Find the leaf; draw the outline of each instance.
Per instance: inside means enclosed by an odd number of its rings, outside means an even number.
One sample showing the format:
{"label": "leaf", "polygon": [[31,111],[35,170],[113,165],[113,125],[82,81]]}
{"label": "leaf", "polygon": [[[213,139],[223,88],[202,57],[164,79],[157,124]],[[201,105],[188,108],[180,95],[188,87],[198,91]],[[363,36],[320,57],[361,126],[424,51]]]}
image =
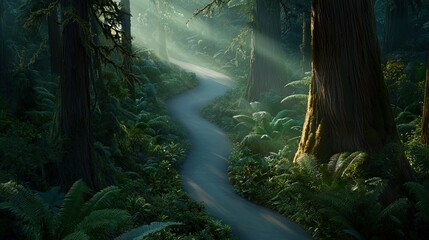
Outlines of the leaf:
{"label": "leaf", "polygon": [[286,97],[282,100],[281,99],[281,103],[283,103],[291,101],[295,101],[300,102],[300,101],[305,102],[307,102],[308,96],[308,94],[293,94],[295,95],[291,95]]}
{"label": "leaf", "polygon": [[237,115],[232,117],[239,122],[241,124],[249,128],[253,128],[253,127],[256,123],[254,119],[251,117],[244,115]]}
{"label": "leaf", "polygon": [[174,225],[181,225],[181,223],[175,222],[153,222],[148,225],[143,225],[137,228],[131,230],[115,238],[115,240],[143,240],[145,236],[149,235],[149,234],[157,232],[166,228],[167,227]]}

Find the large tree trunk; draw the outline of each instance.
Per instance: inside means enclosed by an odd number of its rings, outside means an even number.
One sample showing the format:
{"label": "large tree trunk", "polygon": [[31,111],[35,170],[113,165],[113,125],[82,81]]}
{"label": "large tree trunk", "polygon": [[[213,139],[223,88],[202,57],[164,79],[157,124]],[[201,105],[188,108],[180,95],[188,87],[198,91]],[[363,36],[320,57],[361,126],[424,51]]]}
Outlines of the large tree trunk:
{"label": "large tree trunk", "polygon": [[280,14],[280,4],[279,0],[256,0],[254,20],[254,26],[251,38],[251,46],[250,67],[246,95],[246,99],[250,101],[261,99],[264,95],[272,90],[282,94],[284,87],[284,83],[281,72],[282,58],[280,43],[281,37]]}
{"label": "large tree trunk", "polygon": [[131,97],[134,101],[136,99],[135,92],[135,85],[133,77],[130,77],[132,72],[132,62],[131,57],[132,53],[131,32],[131,21],[130,16],[131,18],[130,5],[130,0],[121,0],[122,11],[123,10],[125,14],[122,16],[122,20],[121,22],[124,35],[122,41],[122,45],[127,54],[124,57],[123,63],[126,73],[127,71],[127,86]]}
{"label": "large tree trunk", "polygon": [[[333,154],[343,152],[365,151],[371,156],[379,152],[387,146],[394,144],[400,145],[396,127],[389,102],[387,90],[382,75],[379,48],[376,37],[373,0],[333,0],[329,1],[317,0],[312,0],[312,42],[313,50],[312,79],[309,96],[307,113],[301,141],[296,155],[295,160],[305,153],[313,154],[322,162],[327,162]],[[399,170],[406,179],[413,175],[407,160],[399,153],[399,163],[389,164],[404,168]]]}
{"label": "large tree trunk", "polygon": [[50,53],[51,69],[51,73],[57,75],[58,77],[61,73],[61,68],[62,50],[61,41],[60,24],[59,22],[57,9],[56,9],[48,15],[48,27],[49,47]]}
{"label": "large tree trunk", "polygon": [[[61,161],[59,167],[60,178],[62,187],[68,187],[75,181],[82,178],[92,189],[100,189],[99,178],[100,173],[94,161],[93,154],[92,119],[90,108],[90,97],[89,88],[90,82],[89,67],[89,58],[85,43],[86,39],[90,38],[76,21],[69,21],[63,28],[63,54],[64,58],[60,83],[60,93],[58,119],[58,142]],[[89,22],[88,9],[88,4],[86,0],[62,0],[61,3],[67,15],[64,19],[70,18],[68,11],[72,11],[75,16],[79,17],[80,21]]]}
{"label": "large tree trunk", "polygon": [[421,142],[421,143],[429,145],[429,53],[428,51],[428,56],[426,74],[425,86],[424,101],[423,106],[422,123]]}
{"label": "large tree trunk", "polygon": [[408,35],[408,0],[394,0],[386,3],[385,24],[383,38],[383,52],[388,53],[397,48],[402,46],[407,39],[406,38]]}

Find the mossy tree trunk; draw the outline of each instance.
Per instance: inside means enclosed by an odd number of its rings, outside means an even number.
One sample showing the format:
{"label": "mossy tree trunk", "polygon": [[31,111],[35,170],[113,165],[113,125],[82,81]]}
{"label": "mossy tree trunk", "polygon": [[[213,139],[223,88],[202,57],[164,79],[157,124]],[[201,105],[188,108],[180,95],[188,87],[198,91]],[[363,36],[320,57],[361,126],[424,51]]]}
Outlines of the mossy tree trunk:
{"label": "mossy tree trunk", "polygon": [[[312,80],[310,89],[306,119],[304,124],[303,133],[295,159],[306,153],[312,154],[322,162],[327,162],[333,154],[343,152],[366,151],[370,156],[379,152],[390,144],[400,144],[388,97],[387,89],[384,82],[381,68],[379,47],[376,39],[373,0],[333,0],[329,1],[317,0],[312,0],[312,43],[313,51]],[[393,165],[402,167],[401,173],[407,178],[413,174],[407,160],[399,153],[400,162]]]}
{"label": "mossy tree trunk", "polygon": [[284,86],[284,82],[282,78],[282,57],[280,44],[281,38],[280,11],[280,4],[279,0],[256,0],[254,19],[254,24],[251,39],[251,48],[250,65],[246,95],[246,99],[250,101],[259,100],[267,93],[271,91],[283,92]]}
{"label": "mossy tree trunk", "polygon": [[130,95],[131,99],[136,100],[135,91],[135,84],[134,79],[131,75],[132,71],[132,50],[131,23],[130,0],[121,0],[121,4],[123,12],[122,20],[121,21],[123,33],[124,35],[122,39],[122,45],[125,51],[123,63],[124,68],[127,73],[126,80],[127,85]]}
{"label": "mossy tree trunk", "polygon": [[397,48],[403,46],[407,36],[408,36],[408,0],[392,0],[386,2],[385,24],[382,44],[384,53],[388,53]]}
{"label": "mossy tree trunk", "polygon": [[[83,179],[92,189],[100,189],[99,177],[100,173],[94,161],[93,150],[92,123],[92,119],[90,107],[90,95],[89,91],[90,81],[89,57],[85,41],[89,41],[90,36],[85,35],[86,29],[82,29],[83,26],[74,21],[67,21],[63,28],[62,37],[63,54],[64,58],[60,82],[59,105],[59,110],[57,114],[57,128],[58,134],[57,143],[59,147],[60,159],[59,170],[61,185],[66,188],[70,187],[72,183],[79,179]],[[86,0],[60,0],[65,14],[64,19],[75,16],[85,23],[89,23],[88,4]]]}
{"label": "mossy tree trunk", "polygon": [[425,86],[424,101],[423,106],[422,123],[421,142],[422,143],[428,145],[429,145],[429,53],[428,51],[428,56],[426,73]]}

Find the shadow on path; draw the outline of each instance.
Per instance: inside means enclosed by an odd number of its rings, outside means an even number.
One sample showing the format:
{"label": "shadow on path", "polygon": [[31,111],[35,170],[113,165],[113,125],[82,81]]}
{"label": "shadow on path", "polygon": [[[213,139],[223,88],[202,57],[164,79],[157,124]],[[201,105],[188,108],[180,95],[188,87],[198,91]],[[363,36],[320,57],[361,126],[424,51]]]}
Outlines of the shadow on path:
{"label": "shadow on path", "polygon": [[188,157],[183,166],[182,172],[184,188],[193,199],[198,202],[203,202],[208,213],[231,226],[234,237],[241,240],[269,240],[292,239],[310,239],[309,235],[297,225],[279,214],[266,208],[254,204],[238,195],[230,184],[227,177],[228,157],[231,151],[231,145],[226,135],[217,127],[203,119],[199,112],[201,108],[233,86],[232,81],[226,76],[214,71],[172,59],[173,63],[189,71],[196,73],[200,84],[194,89],[172,99],[167,103],[170,114],[184,124],[189,133],[192,146]]}

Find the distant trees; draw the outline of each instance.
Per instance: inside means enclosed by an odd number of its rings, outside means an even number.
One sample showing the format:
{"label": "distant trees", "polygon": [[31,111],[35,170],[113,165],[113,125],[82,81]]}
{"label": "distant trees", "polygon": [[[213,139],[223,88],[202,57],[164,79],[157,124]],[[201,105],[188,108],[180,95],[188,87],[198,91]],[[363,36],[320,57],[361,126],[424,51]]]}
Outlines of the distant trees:
{"label": "distant trees", "polygon": [[428,51],[428,56],[426,70],[425,88],[424,95],[423,109],[422,120],[422,126],[421,139],[421,143],[429,145],[429,53]]}
{"label": "distant trees", "polygon": [[125,52],[124,58],[123,62],[124,70],[128,72],[126,79],[127,84],[130,95],[133,100],[135,99],[135,87],[134,78],[130,77],[132,70],[131,64],[132,48],[131,41],[132,43],[131,28],[131,17],[130,4],[130,0],[121,0],[122,14],[121,24],[122,26],[122,46]]}
{"label": "distant trees", "polygon": [[408,35],[408,10],[409,0],[391,0],[386,2],[385,25],[384,29],[383,40],[383,52],[388,53],[392,50],[402,45],[406,39]]}
{"label": "distant trees", "polygon": [[[400,149],[400,142],[390,106],[386,87],[383,78],[380,60],[380,53],[375,33],[375,26],[373,0],[336,0],[330,1],[312,0],[312,19],[313,73],[310,90],[307,113],[302,136],[295,160],[305,153],[314,154],[321,162],[327,162],[333,154],[341,152],[365,151],[372,155],[378,153],[386,147],[393,144]],[[408,180],[413,173],[406,159],[401,155],[402,151],[398,151],[398,162],[392,163],[386,163],[386,167],[391,166],[399,176]]]}

